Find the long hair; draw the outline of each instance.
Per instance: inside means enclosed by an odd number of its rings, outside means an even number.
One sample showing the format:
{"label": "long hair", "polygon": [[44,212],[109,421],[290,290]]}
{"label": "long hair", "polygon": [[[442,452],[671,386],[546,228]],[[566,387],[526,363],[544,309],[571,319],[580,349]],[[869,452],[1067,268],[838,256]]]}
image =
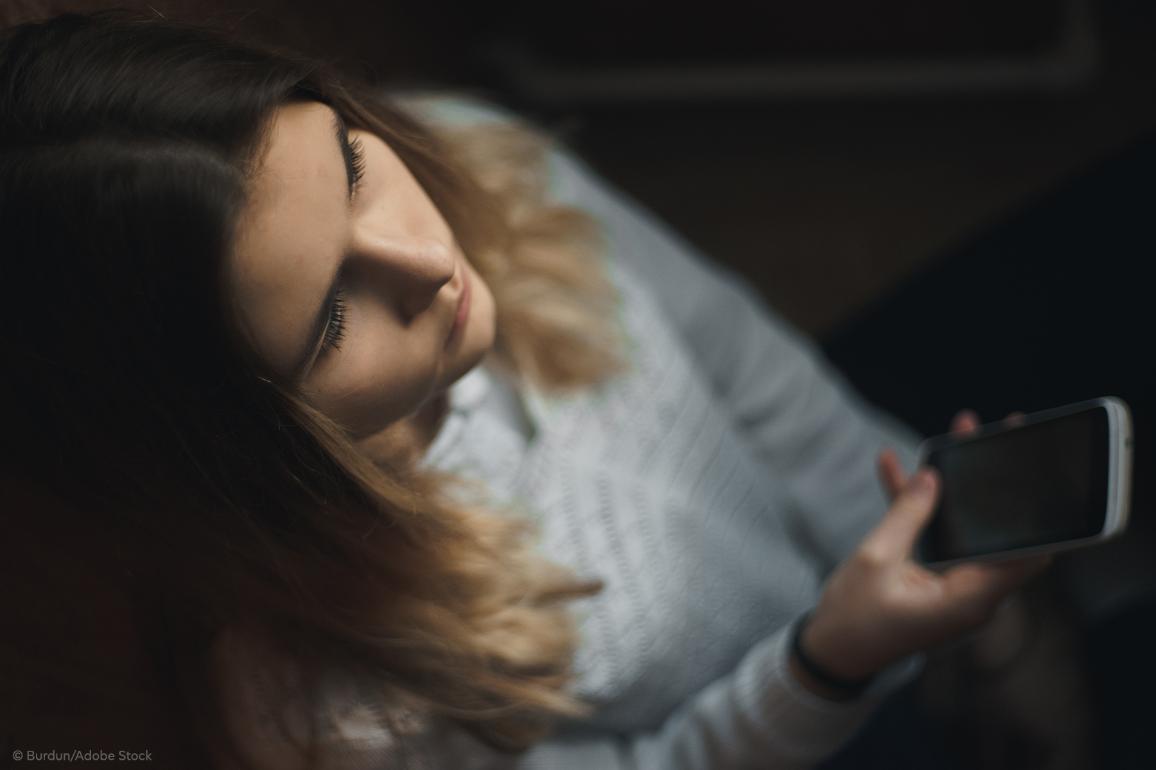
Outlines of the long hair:
{"label": "long hair", "polygon": [[[519,751],[544,735],[555,717],[586,712],[565,690],[576,637],[566,603],[598,588],[535,556],[526,521],[462,502],[452,477],[409,464],[376,461],[358,452],[348,435],[262,366],[242,337],[224,290],[224,263],[275,108],[294,99],[330,104],[350,127],[375,132],[397,153],[442,212],[470,261],[493,289],[498,313],[494,362],[538,387],[560,389],[591,385],[617,372],[622,364],[613,320],[615,297],[600,262],[598,230],[586,214],[544,200],[540,165],[552,139],[543,132],[518,124],[451,130],[428,125],[365,84],[343,81],[322,62],[236,39],[220,31],[117,11],[63,16],[6,30],[0,38],[0,329],[3,472],[26,489],[40,489],[64,502],[53,532],[87,532],[109,545],[106,561],[121,581],[144,631],[156,676],[203,746],[228,744],[204,670],[210,644],[224,629],[247,628],[311,671],[337,665],[374,685],[382,700],[454,721],[494,747]],[[6,538],[47,519],[29,508],[3,507]]]}

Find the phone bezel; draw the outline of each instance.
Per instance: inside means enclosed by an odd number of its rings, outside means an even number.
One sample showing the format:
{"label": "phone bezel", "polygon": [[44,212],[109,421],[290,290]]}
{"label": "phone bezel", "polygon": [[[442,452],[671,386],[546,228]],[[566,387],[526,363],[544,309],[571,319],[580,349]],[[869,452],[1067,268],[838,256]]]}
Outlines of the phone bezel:
{"label": "phone bezel", "polygon": [[1105,409],[1108,421],[1109,459],[1107,498],[1103,529],[1095,535],[976,555],[928,562],[921,551],[916,556],[922,564],[929,567],[940,568],[971,561],[998,561],[1064,551],[1101,543],[1122,533],[1126,527],[1130,511],[1131,491],[1132,429],[1130,411],[1125,402],[1117,397],[1105,396],[1028,414],[1018,423],[1010,425],[1003,421],[981,425],[976,433],[962,438],[947,434],[931,437],[920,443],[918,450],[918,467],[925,467],[930,452],[944,445],[962,443],[1001,433],[1012,431],[1025,426],[1095,409]]}

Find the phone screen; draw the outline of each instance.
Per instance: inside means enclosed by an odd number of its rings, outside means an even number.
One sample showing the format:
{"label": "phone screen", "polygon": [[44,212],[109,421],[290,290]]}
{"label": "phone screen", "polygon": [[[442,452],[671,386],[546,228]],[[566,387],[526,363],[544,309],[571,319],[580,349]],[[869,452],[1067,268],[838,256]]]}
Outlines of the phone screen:
{"label": "phone screen", "polygon": [[1109,465],[1109,430],[1107,410],[1099,407],[941,445],[928,452],[927,464],[936,468],[941,478],[941,495],[937,510],[920,540],[921,558],[927,562],[964,558],[1094,536],[1103,530],[1107,509]]}

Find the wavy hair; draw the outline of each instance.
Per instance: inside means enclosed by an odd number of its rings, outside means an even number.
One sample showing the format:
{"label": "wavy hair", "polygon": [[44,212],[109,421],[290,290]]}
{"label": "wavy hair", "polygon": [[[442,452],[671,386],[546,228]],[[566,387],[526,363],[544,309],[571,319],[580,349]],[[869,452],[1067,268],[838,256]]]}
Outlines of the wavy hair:
{"label": "wavy hair", "polygon": [[[323,62],[234,38],[226,32],[119,11],[65,15],[8,29],[0,37],[0,344],[6,373],[0,382],[5,474],[63,500],[71,520],[106,534],[138,612],[153,638],[153,664],[204,746],[229,744],[205,671],[208,649],[225,629],[246,628],[313,673],[336,665],[373,684],[382,701],[454,721],[494,747],[516,752],[544,736],[557,716],[584,714],[584,706],[566,692],[576,635],[566,605],[599,589],[537,556],[526,520],[463,502],[455,478],[410,464],[377,462],[360,453],[339,426],[265,369],[242,338],[223,289],[223,266],[275,108],[294,99],[328,103],[351,126],[376,133],[397,153],[445,217],[466,254],[494,292],[498,314],[494,361],[524,381],[555,390],[588,386],[619,372],[621,344],[613,322],[616,297],[604,271],[598,227],[586,213],[545,200],[541,163],[554,138],[519,121],[453,129],[430,124],[365,84],[343,80]],[[35,513],[3,512],[9,537]]]}

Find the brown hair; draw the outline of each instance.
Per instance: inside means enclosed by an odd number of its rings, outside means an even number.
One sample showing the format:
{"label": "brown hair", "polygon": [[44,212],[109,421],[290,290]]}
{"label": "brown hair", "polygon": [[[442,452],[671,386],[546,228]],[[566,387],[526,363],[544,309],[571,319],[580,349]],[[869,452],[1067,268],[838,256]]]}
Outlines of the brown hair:
{"label": "brown hair", "polygon": [[581,388],[618,371],[622,363],[614,316],[615,295],[598,260],[598,231],[587,214],[546,201],[541,171],[550,136],[519,122],[453,129],[428,125],[365,85],[342,82],[323,64],[195,26],[123,13],[63,16],[7,30],[0,39],[0,220],[9,243],[0,262],[2,352],[13,373],[0,386],[10,444],[2,459],[9,476],[62,498],[63,532],[76,516],[109,541],[111,569],[122,571],[162,680],[172,682],[207,745],[229,744],[204,674],[207,651],[224,628],[245,628],[300,665],[308,684],[325,667],[339,667],[377,685],[382,700],[453,720],[495,748],[522,750],[548,731],[552,717],[585,711],[565,690],[576,637],[565,604],[599,588],[536,556],[525,520],[462,502],[460,480],[404,462],[375,462],[361,454],[338,426],[263,368],[243,342],[222,291],[222,267],[252,168],[275,108],[289,99],[314,99],[331,105],[350,126],[375,132],[393,148],[446,217],[465,253],[493,290],[497,307],[496,363],[545,389]]}

